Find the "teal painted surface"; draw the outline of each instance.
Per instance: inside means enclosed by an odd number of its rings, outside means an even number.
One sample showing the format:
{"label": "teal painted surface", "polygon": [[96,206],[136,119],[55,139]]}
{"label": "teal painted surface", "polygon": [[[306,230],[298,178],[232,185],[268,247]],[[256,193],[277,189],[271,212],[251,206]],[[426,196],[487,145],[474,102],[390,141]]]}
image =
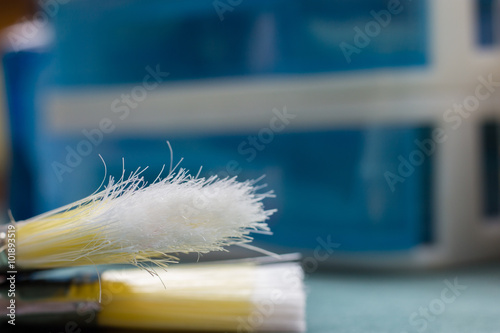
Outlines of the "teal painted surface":
{"label": "teal painted surface", "polygon": [[[449,271],[408,274],[312,274],[305,280],[308,292],[307,311],[308,332],[335,333],[359,333],[363,332],[406,333],[422,332],[431,333],[469,333],[500,332],[500,264],[495,267],[486,267]],[[459,285],[465,285],[467,289],[459,291],[453,302],[446,304],[443,312],[436,315],[432,314],[430,307],[434,306],[435,310],[441,310],[439,307],[442,291],[448,287],[444,280],[454,283],[455,277]],[[421,308],[429,308],[429,320],[419,314]],[[450,298],[454,295],[447,290],[444,296]],[[413,315],[414,325],[410,324],[410,318],[414,312],[418,315]]]}

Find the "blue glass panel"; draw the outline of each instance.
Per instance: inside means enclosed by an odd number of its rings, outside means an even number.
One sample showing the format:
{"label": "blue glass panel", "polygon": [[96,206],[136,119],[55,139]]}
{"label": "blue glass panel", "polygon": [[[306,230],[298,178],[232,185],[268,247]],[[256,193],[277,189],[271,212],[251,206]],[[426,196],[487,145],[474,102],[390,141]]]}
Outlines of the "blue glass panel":
{"label": "blue glass panel", "polygon": [[372,68],[417,66],[427,64],[428,25],[425,1],[369,0],[336,1],[314,0],[300,0],[242,1],[240,5],[231,6],[220,16],[214,6],[216,1],[187,0],[179,1],[127,1],[125,6],[123,1],[76,0],[60,7],[58,15],[54,17],[56,37],[55,50],[57,62],[56,70],[59,84],[66,85],[120,83],[141,81],[145,74],[145,67],[159,65],[162,70],[170,72],[169,80],[199,79],[253,75],[279,75],[360,70]]}
{"label": "blue glass panel", "polygon": [[[397,175],[401,155],[407,159],[418,148],[413,141],[425,139],[430,131],[426,128],[412,127],[363,127],[319,132],[285,133],[276,134],[274,140],[261,150],[249,144],[240,149],[242,142],[248,142],[249,133],[228,136],[222,135],[198,137],[169,137],[177,158],[184,157],[182,165],[194,174],[203,166],[202,176],[214,174],[236,176],[243,180],[257,178],[266,173],[265,183],[276,192],[277,198],[267,200],[265,205],[279,209],[270,222],[275,236],[257,236],[261,242],[293,248],[316,248],[317,238],[331,235],[332,239],[341,244],[340,251],[389,250],[405,249],[431,241],[431,171],[432,162],[430,156],[408,176],[404,175],[404,182],[394,183],[394,192],[389,185],[385,175],[387,171]],[[101,154],[106,161],[109,173],[120,177],[122,170],[122,157],[124,157],[127,170],[131,171],[140,166],[150,166],[145,175],[150,182],[155,179],[163,164],[169,164],[169,150],[163,138],[122,138],[118,140],[109,137],[69,173],[63,174],[63,182],[58,182],[51,164],[54,160],[64,164],[67,156],[67,145],[75,149],[82,137],[53,138],[46,145],[39,164],[44,172],[42,180],[51,191],[40,199],[48,210],[92,193],[102,180],[104,168],[97,154]]]}

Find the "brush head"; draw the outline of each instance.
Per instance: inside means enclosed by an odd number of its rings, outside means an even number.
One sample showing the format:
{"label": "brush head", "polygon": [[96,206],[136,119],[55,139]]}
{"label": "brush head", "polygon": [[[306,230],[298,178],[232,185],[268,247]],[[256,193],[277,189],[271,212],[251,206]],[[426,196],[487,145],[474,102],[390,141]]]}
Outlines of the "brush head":
{"label": "brush head", "polygon": [[177,265],[164,270],[150,271],[134,269],[105,271],[101,276],[101,283],[95,281],[89,284],[73,284],[64,300],[74,302],[81,300],[97,299],[100,289],[107,299],[98,315],[98,324],[106,327],[137,329],[213,331],[220,332],[305,332],[305,302],[306,298],[303,281],[304,274],[300,264],[292,262],[282,262],[260,265],[250,262],[235,262],[231,263],[219,263],[184,265]]}
{"label": "brush head", "polygon": [[224,246],[251,242],[250,232],[270,233],[266,221],[275,210],[265,210],[262,202],[264,198],[273,196],[272,192],[256,193],[264,186],[256,186],[256,181],[237,182],[235,178],[220,179],[214,176],[207,179],[189,176],[186,170],[181,169],[176,173],[171,172],[166,178],[158,180],[148,186],[138,172],[116,182],[111,178],[104,190],[72,204],[21,222],[16,223],[16,264],[24,268],[46,268],[94,264],[131,263],[141,266],[143,262],[152,261],[159,265],[177,260],[171,254],[192,252],[205,253],[211,251],[224,250]]}

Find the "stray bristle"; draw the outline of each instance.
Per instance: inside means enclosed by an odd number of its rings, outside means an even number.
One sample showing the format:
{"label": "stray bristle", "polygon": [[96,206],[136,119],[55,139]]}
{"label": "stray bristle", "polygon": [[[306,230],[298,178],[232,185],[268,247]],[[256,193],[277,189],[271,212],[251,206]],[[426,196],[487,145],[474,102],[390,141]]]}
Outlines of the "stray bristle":
{"label": "stray bristle", "polygon": [[255,186],[256,181],[237,182],[235,178],[221,179],[215,176],[208,178],[199,178],[188,175],[186,170],[181,169],[176,173],[172,173],[148,186],[138,171],[126,179],[120,179],[116,184],[112,177],[104,190],[75,203],[16,224],[17,262],[20,266],[28,268],[41,268],[96,264],[131,263],[141,266],[144,261],[152,261],[159,265],[176,260],[171,254],[192,252],[205,253],[211,251],[223,250],[225,246],[252,241],[251,232],[270,232],[265,220],[276,210],[265,210],[262,203],[263,198],[274,196],[271,192],[255,193],[263,186]]}

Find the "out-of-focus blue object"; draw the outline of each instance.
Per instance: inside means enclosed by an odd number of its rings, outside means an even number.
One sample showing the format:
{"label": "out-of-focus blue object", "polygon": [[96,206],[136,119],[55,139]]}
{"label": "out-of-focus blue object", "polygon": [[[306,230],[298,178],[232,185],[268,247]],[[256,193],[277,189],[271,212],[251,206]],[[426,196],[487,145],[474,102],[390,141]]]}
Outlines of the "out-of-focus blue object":
{"label": "out-of-focus blue object", "polygon": [[498,16],[500,13],[500,8],[497,1],[493,0],[476,0],[477,4],[477,14],[478,21],[477,32],[478,36],[477,39],[480,45],[484,47],[491,47],[499,44],[500,40],[500,27],[498,24]]}
{"label": "out-of-focus blue object", "polygon": [[9,124],[12,153],[12,162],[9,188],[10,198],[10,208],[15,219],[25,219],[34,215],[39,209],[37,204],[43,195],[38,192],[39,188],[38,184],[40,177],[38,166],[40,165],[38,145],[38,137],[40,121],[36,100],[42,73],[46,68],[49,62],[49,56],[46,51],[38,50],[28,50],[19,52],[7,53],[3,58],[3,65],[6,84],[6,91],[9,114]]}
{"label": "out-of-focus blue object", "polygon": [[[65,173],[62,183],[54,170],[54,162],[65,162],[69,148],[74,150],[84,138],[81,130],[70,132],[53,132],[46,124],[49,116],[42,103],[33,105],[35,101],[42,101],[47,90],[98,89],[112,85],[142,83],[147,65],[158,66],[170,72],[168,83],[227,78],[251,79],[292,75],[320,74],[382,68],[408,68],[427,65],[426,1],[404,2],[404,10],[391,17],[391,23],[362,47],[362,52],[351,54],[356,61],[348,62],[339,44],[343,42],[354,44],[357,25],[363,29],[366,23],[375,19],[372,13],[387,9],[388,1],[359,0],[346,2],[314,1],[245,1],[224,14],[223,21],[214,8],[214,1],[179,1],[72,1],[61,6],[54,20],[55,40],[49,51],[40,53],[27,51],[7,53],[4,57],[16,158],[13,166],[12,210],[16,218],[25,218],[28,213],[42,212],[81,198],[93,192],[101,182],[105,170],[98,154],[105,159],[109,175],[121,177],[123,157],[127,170],[150,166],[143,174],[150,182],[155,179],[162,165],[170,162],[166,139],[170,140],[176,156],[185,158],[181,166],[195,173],[203,166],[202,176],[216,173],[227,174],[227,161],[237,161],[237,166],[228,175],[246,179],[267,175],[264,181],[278,198],[266,200],[266,206],[280,209],[269,221],[275,236],[257,236],[259,241],[286,248],[316,249],[319,236],[327,236],[340,245],[337,251],[384,251],[409,249],[431,241],[432,158],[428,158],[393,194],[384,177],[385,170],[397,170],[400,156],[408,156],[415,148],[414,141],[427,139],[431,127],[424,124],[365,124],[321,130],[282,131],[250,162],[250,154],[242,153],[238,148],[255,131],[241,131],[237,133],[185,133],[112,134],[103,140],[69,172]],[[34,66],[28,71],[16,70],[29,65]],[[25,200],[24,195],[34,197],[34,203]]]}
{"label": "out-of-focus blue object", "polygon": [[[246,1],[156,0],[147,2],[111,0],[106,2],[77,0],[61,6],[55,18],[57,71],[57,82],[63,85],[77,85],[140,82],[144,75],[144,64],[157,64],[162,68],[168,68],[172,75],[167,80],[182,80],[234,76],[246,76],[359,70],[373,68],[424,65],[427,61],[427,25],[426,1],[366,0],[340,1],[308,0],[260,0]],[[383,18],[378,30],[366,26],[395,2],[400,12]],[[355,53],[347,52],[339,45],[343,42],[359,50]],[[218,9],[217,3],[226,5],[228,9]],[[359,37],[356,29],[360,29],[365,36]],[[345,54],[350,54],[351,62],[346,61]]]}
{"label": "out-of-focus blue object", "polygon": [[[317,246],[318,235],[331,235],[335,242],[342,244],[341,250],[386,250],[405,249],[430,241],[429,226],[431,222],[430,206],[432,193],[430,176],[431,159],[402,184],[398,184],[398,193],[392,193],[383,176],[385,171],[394,167],[399,155],[408,156],[414,149],[413,141],[427,138],[426,128],[390,127],[376,128],[357,128],[323,132],[290,133],[277,135],[271,145],[267,146],[251,164],[238,151],[238,147],[251,133],[227,136],[214,135],[201,137],[167,135],[174,150],[175,156],[184,158],[181,166],[189,169],[195,175],[203,165],[202,176],[214,174],[228,175],[226,168],[228,161],[237,161],[237,168],[229,176],[237,175],[242,180],[266,176],[262,182],[275,191],[276,199],[265,200],[268,208],[279,208],[270,222],[274,237],[256,235],[259,240],[286,247],[313,248]],[[46,147],[42,164],[47,165],[46,177],[52,181],[52,194],[39,199],[49,208],[60,205],[94,191],[102,179],[104,169],[100,160],[96,156],[87,158],[70,174],[65,174],[63,183],[59,183],[49,164],[53,161],[64,161],[67,155],[65,147],[79,142],[75,139],[58,140],[58,144]],[[120,177],[122,170],[122,156],[129,172],[139,167],[150,166],[145,175],[150,182],[155,179],[163,164],[169,163],[169,153],[163,137],[149,138],[121,138],[117,140],[107,139],[97,150],[105,159],[109,174]]]}

